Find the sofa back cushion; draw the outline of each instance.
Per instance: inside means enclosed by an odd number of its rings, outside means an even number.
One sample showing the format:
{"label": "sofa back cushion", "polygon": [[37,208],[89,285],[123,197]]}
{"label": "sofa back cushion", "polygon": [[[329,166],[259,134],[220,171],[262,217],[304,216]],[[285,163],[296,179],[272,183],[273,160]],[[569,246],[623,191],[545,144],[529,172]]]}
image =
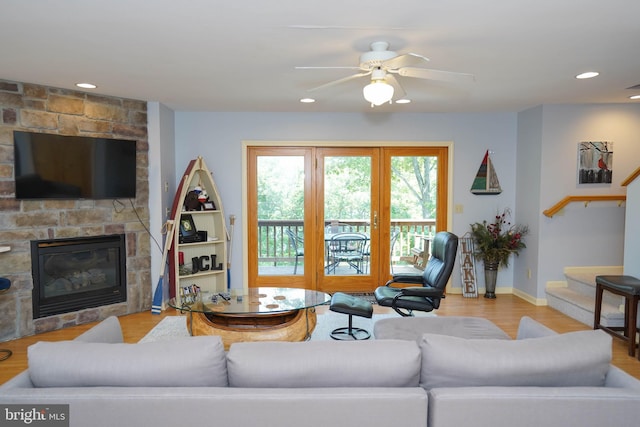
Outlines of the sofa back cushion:
{"label": "sofa back cushion", "polygon": [[103,386],[126,387],[185,387],[212,386],[223,387],[228,385],[225,353],[221,338],[216,336],[182,338],[178,340],[135,344],[115,343],[99,343],[75,341],[49,342],[38,342],[28,348],[29,375],[35,387],[82,387]]}
{"label": "sofa back cushion", "polygon": [[82,334],[75,338],[75,341],[90,342],[115,343],[123,343],[123,336],[121,326],[117,317],[113,316],[110,316]]}
{"label": "sofa back cushion", "polygon": [[342,342],[336,341],[235,343],[231,345],[227,358],[229,377],[229,385],[233,387],[268,387],[273,388],[302,387],[414,387],[419,385],[420,363],[420,351],[416,341],[382,340],[376,341]]}
{"label": "sofa back cushion", "polygon": [[556,332],[531,318],[527,316],[523,316],[520,321],[517,333],[517,340],[525,339],[534,338],[557,335]]}
{"label": "sofa back cushion", "polygon": [[421,344],[422,356],[421,385],[425,388],[479,386],[539,386],[546,387],[591,386],[603,386],[612,356],[612,338],[602,330],[575,332],[559,335],[511,341],[489,339],[473,340],[433,334],[424,334]]}

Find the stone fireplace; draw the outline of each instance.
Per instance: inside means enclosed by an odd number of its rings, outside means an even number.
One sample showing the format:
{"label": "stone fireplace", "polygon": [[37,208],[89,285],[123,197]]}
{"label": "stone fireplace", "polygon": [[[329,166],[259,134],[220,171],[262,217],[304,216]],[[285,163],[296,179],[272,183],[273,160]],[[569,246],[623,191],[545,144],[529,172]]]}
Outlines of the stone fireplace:
{"label": "stone fireplace", "polygon": [[38,318],[112,304],[126,301],[126,266],[125,235],[118,235],[46,240],[35,240],[31,242],[31,252],[33,283],[33,317]]}
{"label": "stone fireplace", "polygon": [[[149,176],[147,122],[147,105],[145,101],[103,96],[98,94],[26,83],[0,80],[0,246],[9,247],[10,251],[0,253],[0,277],[7,277],[11,282],[10,289],[0,295],[0,342],[89,322],[98,321],[112,315],[117,316],[151,310],[151,242],[149,232]],[[76,136],[136,140],[136,197],[131,199],[103,200],[16,200],[15,192],[14,156],[13,130]],[[125,261],[116,272],[106,269],[102,271],[67,271],[74,279],[57,277],[64,273],[56,270],[32,273],[32,241],[61,241],[113,235],[123,236],[123,243],[118,243],[119,257]],[[113,299],[112,290],[99,306],[95,296],[103,292],[100,288],[103,273],[105,284],[111,274],[121,277],[117,298]],[[82,251],[63,264],[103,265]],[[68,296],[84,300],[80,306],[66,307]],[[34,296],[52,305],[34,310]],[[38,283],[43,275],[55,280],[43,289]],[[111,249],[97,255],[111,260]],[[57,291],[68,291],[68,295],[61,297]]]}

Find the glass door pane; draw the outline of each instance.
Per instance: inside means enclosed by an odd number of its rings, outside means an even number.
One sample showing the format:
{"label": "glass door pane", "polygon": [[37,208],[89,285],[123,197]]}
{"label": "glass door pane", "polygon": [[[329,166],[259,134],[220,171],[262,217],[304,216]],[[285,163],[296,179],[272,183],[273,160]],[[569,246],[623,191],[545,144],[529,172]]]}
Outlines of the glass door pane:
{"label": "glass door pane", "polygon": [[390,274],[420,274],[429,256],[430,244],[436,229],[436,219],[438,196],[438,158],[434,156],[391,156],[391,162],[390,203]]}
{"label": "glass door pane", "polygon": [[371,186],[371,157],[365,156],[340,157],[324,157],[324,216],[326,249],[325,266],[326,274],[341,275],[369,274],[370,250]]}
{"label": "glass door pane", "polygon": [[304,275],[305,268],[304,249],[304,195],[305,167],[304,156],[258,156],[257,161],[257,216],[258,274],[262,276],[267,275]]}
{"label": "glass door pane", "polygon": [[311,239],[314,228],[314,209],[306,203],[313,203],[312,174],[313,148],[293,147],[250,147],[247,152],[247,287],[280,286],[315,289],[316,285],[313,266],[314,254],[314,246]]}
{"label": "glass door pane", "polygon": [[362,292],[370,292],[379,285],[378,280],[378,216],[379,150],[371,148],[318,148],[318,182],[321,217],[317,225],[317,240],[316,253],[322,254],[322,260],[316,264],[320,289],[329,292],[341,291]]}

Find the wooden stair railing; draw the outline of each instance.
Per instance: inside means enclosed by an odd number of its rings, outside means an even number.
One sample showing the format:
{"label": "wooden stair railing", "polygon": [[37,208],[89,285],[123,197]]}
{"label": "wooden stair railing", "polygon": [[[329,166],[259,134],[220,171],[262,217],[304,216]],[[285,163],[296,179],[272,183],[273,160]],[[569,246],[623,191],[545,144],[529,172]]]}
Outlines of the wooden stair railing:
{"label": "wooden stair railing", "polygon": [[640,176],[640,167],[638,167],[632,174],[621,183],[621,186],[625,187],[626,186],[627,186],[639,176]]}
{"label": "wooden stair railing", "polygon": [[575,195],[571,196],[567,196],[561,200],[549,209],[543,211],[543,214],[548,217],[552,217],[567,205],[573,202],[584,202],[586,207],[588,203],[596,201],[618,201],[619,205],[626,200],[626,195]]}

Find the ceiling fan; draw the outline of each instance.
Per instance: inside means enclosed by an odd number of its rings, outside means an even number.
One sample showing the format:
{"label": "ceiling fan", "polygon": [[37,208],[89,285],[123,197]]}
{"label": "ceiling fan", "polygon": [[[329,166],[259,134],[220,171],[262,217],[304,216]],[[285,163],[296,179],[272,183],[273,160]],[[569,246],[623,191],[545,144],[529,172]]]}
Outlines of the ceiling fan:
{"label": "ceiling fan", "polygon": [[381,40],[370,44],[371,50],[361,55],[359,66],[317,67],[296,67],[296,69],[356,69],[361,71],[352,75],[326,83],[308,90],[310,92],[321,90],[329,87],[362,77],[370,76],[371,82],[363,88],[363,94],[366,100],[370,102],[372,106],[378,106],[387,102],[391,103],[393,99],[400,99],[405,97],[406,93],[396,76],[451,82],[475,81],[474,75],[470,74],[429,69],[418,67],[430,61],[422,55],[411,53],[401,54],[388,50],[390,44]]}

